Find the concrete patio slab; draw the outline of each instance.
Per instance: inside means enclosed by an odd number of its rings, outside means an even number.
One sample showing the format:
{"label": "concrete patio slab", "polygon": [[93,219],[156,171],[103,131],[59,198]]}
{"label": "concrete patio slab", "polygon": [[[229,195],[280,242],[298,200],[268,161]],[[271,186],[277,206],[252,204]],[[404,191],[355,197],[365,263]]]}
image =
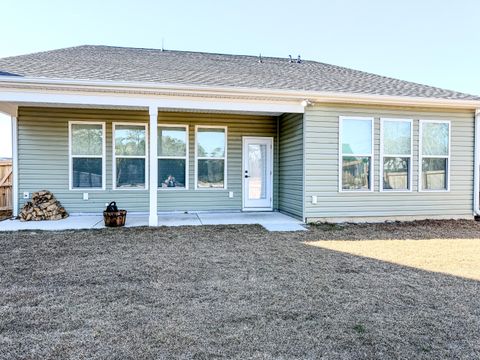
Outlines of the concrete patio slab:
{"label": "concrete patio slab", "polygon": [[23,222],[19,220],[4,220],[0,222],[0,231],[34,230],[66,230],[89,229],[93,228],[99,223],[103,224],[103,216],[99,215],[86,215],[84,216],[71,216],[65,219],[60,220],[40,221],[33,221]]}
{"label": "concrete patio slab", "polygon": [[[270,231],[299,231],[306,230],[301,221],[281,213],[275,212],[247,212],[241,213],[237,212],[233,213],[220,212],[214,213],[175,213],[161,214],[158,216],[159,222],[159,226],[187,226],[210,225],[251,224],[260,224]],[[103,215],[72,215],[66,219],[54,221],[38,221],[22,222],[18,220],[5,220],[0,222],[0,231],[37,230],[66,230],[89,229],[99,229],[104,228]],[[148,215],[144,214],[128,214],[127,218],[126,227],[148,226]]]}
{"label": "concrete patio slab", "polygon": [[241,224],[260,224],[268,230],[271,231],[302,231],[306,230],[301,221],[284,214],[276,212],[245,212],[241,213],[229,213],[225,214],[217,213],[199,213],[198,215],[203,225]]}
{"label": "concrete patio slab", "polygon": [[239,224],[248,224],[271,223],[282,223],[286,222],[291,223],[298,223],[299,221],[293,218],[278,212],[261,212],[215,213],[207,212],[209,213],[197,213],[203,225]]}
{"label": "concrete patio slab", "polygon": [[303,231],[307,231],[307,229],[303,226],[299,224],[288,224],[268,223],[263,223],[265,224],[260,224],[270,232],[286,232]]}
{"label": "concrete patio slab", "polygon": [[[196,213],[191,213],[187,214],[179,213],[170,213],[168,214],[160,214],[158,217],[158,226],[187,226],[202,225]],[[127,220],[125,226],[129,227],[148,226],[148,215],[142,214],[127,214]],[[105,228],[103,220],[95,225],[95,228]]]}
{"label": "concrete patio slab", "polygon": [[186,226],[191,225],[193,226],[198,225],[202,225],[196,213],[181,214],[176,213],[172,214],[162,214],[158,216],[158,220],[159,226]]}

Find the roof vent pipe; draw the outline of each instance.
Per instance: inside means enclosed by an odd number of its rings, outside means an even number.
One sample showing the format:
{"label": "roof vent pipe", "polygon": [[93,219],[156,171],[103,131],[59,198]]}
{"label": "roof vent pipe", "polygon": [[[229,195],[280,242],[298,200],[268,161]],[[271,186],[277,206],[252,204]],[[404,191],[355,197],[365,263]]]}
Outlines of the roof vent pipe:
{"label": "roof vent pipe", "polygon": [[297,62],[298,63],[302,63],[301,57],[302,56],[298,55],[296,63]]}
{"label": "roof vent pipe", "polygon": [[291,55],[289,55],[289,63],[294,63],[294,61]]}

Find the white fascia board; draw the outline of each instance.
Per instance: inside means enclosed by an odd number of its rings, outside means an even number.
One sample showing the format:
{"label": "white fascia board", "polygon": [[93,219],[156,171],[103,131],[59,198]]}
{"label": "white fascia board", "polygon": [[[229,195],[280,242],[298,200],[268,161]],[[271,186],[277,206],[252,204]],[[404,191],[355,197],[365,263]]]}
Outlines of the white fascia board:
{"label": "white fascia board", "polygon": [[0,88],[0,101],[15,103],[19,104],[23,103],[32,104],[59,104],[82,105],[114,106],[149,107],[154,106],[160,108],[194,110],[237,111],[273,113],[304,113],[304,108],[299,102],[295,103],[293,102],[246,100],[223,100],[203,98],[186,97],[148,96],[134,96],[103,94],[73,93],[65,93],[42,91],[4,91]]}
{"label": "white fascia board", "polygon": [[78,91],[101,91],[105,93],[125,92],[143,94],[155,94],[155,92],[167,92],[171,95],[192,96],[221,96],[239,98],[257,97],[273,100],[302,101],[307,99],[312,103],[336,103],[369,104],[400,106],[417,106],[471,109],[480,108],[480,100],[469,100],[447,99],[400,96],[374,95],[332,92],[293,90],[269,89],[217,86],[172,84],[166,83],[142,82],[108,81],[65,79],[52,79],[10,76],[0,76],[0,83],[4,88],[8,84],[13,86],[33,89],[41,87],[43,91],[50,90],[62,91],[67,87],[71,90],[76,86]]}

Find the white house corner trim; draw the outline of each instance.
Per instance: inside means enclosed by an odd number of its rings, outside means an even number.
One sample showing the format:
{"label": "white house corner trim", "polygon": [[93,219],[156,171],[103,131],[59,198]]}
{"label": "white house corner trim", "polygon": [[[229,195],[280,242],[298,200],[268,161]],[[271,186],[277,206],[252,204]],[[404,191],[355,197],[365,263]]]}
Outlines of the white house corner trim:
{"label": "white house corner trim", "polygon": [[480,108],[477,108],[475,112],[474,125],[475,123],[474,136],[474,187],[473,202],[474,206],[473,211],[474,215],[480,215],[480,177],[479,179],[480,173]]}
{"label": "white house corner trim", "polygon": [[149,173],[149,226],[158,226],[158,201],[157,197],[158,187],[158,170],[157,151],[158,117],[158,107],[153,105],[149,107],[149,117],[150,115],[149,124]]}

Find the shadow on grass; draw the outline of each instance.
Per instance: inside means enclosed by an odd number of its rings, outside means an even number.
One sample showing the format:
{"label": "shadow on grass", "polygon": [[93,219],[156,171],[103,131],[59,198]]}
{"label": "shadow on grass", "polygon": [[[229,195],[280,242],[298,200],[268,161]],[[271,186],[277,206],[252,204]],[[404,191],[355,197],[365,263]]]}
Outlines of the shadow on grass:
{"label": "shadow on grass", "polygon": [[310,234],[307,235],[308,239],[313,239],[316,237],[320,240],[347,240],[406,239],[418,240],[431,239],[480,239],[480,222],[472,220],[420,220],[422,221],[400,222],[372,223],[362,223],[358,224],[350,223],[342,223],[338,224],[328,223],[317,223],[309,224]]}

